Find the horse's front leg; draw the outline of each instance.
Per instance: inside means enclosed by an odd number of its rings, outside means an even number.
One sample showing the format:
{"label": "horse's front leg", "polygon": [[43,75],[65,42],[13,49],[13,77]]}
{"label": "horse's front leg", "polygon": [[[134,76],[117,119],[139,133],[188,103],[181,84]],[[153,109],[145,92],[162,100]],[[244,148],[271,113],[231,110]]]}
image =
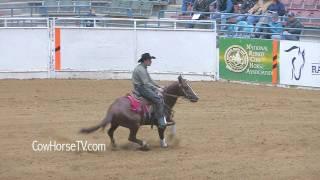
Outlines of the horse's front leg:
{"label": "horse's front leg", "polygon": [[163,148],[167,148],[168,147],[168,143],[167,145],[166,140],[164,136],[164,131],[165,133],[166,128],[159,128],[158,126],[158,132],[160,140],[160,146]]}

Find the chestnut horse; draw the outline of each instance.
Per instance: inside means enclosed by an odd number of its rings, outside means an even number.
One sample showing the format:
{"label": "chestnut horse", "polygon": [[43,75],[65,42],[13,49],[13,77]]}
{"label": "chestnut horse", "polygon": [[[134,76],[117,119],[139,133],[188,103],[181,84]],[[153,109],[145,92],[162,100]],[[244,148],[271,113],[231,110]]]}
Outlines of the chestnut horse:
{"label": "chestnut horse", "polygon": [[[112,146],[116,147],[115,140],[113,136],[115,130],[120,126],[126,127],[130,130],[130,134],[128,140],[135,143],[139,144],[143,149],[148,149],[148,145],[147,143],[136,138],[136,135],[141,125],[150,125],[152,121],[145,121],[141,116],[141,114],[132,111],[130,108],[131,107],[129,99],[125,95],[115,100],[109,108],[106,116],[101,123],[95,126],[89,128],[85,128],[81,129],[80,133],[90,133],[95,131],[101,128],[104,129],[108,124],[112,124],[108,131]],[[183,79],[180,74],[178,78],[178,82],[174,82],[164,89],[163,94],[164,101],[165,105],[165,114],[167,122],[171,122],[171,124],[175,124],[172,118],[172,109],[176,102],[179,97],[183,97],[187,99],[192,102],[197,102],[199,98],[192,89],[185,79]],[[159,138],[160,136],[161,147],[168,147],[165,141],[164,134],[165,128],[159,128],[157,121],[153,121],[158,128]]]}

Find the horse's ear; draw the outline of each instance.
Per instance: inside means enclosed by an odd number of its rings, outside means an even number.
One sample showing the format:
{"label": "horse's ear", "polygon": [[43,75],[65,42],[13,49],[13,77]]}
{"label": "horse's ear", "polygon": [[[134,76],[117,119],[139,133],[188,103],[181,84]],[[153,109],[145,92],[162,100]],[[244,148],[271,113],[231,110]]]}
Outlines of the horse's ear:
{"label": "horse's ear", "polygon": [[178,77],[179,83],[182,83],[182,79],[183,79],[181,75],[181,73]]}

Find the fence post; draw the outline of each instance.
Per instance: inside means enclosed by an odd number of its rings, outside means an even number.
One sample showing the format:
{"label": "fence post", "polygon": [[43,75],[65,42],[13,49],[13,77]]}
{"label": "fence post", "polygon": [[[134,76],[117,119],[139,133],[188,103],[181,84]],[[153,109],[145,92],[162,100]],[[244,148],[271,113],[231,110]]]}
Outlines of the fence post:
{"label": "fence post", "polygon": [[49,65],[48,74],[48,78],[55,78],[55,20],[54,18],[50,18],[48,19],[49,41]]}

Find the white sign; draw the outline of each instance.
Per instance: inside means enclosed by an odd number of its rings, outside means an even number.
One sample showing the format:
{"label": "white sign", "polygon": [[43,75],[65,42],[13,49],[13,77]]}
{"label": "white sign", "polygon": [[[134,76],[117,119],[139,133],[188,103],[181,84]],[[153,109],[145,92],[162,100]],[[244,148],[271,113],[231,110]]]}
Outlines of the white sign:
{"label": "white sign", "polygon": [[280,84],[293,85],[303,86],[320,87],[320,44],[318,43],[307,42],[289,41],[280,41],[280,57],[279,61],[280,69]]}

